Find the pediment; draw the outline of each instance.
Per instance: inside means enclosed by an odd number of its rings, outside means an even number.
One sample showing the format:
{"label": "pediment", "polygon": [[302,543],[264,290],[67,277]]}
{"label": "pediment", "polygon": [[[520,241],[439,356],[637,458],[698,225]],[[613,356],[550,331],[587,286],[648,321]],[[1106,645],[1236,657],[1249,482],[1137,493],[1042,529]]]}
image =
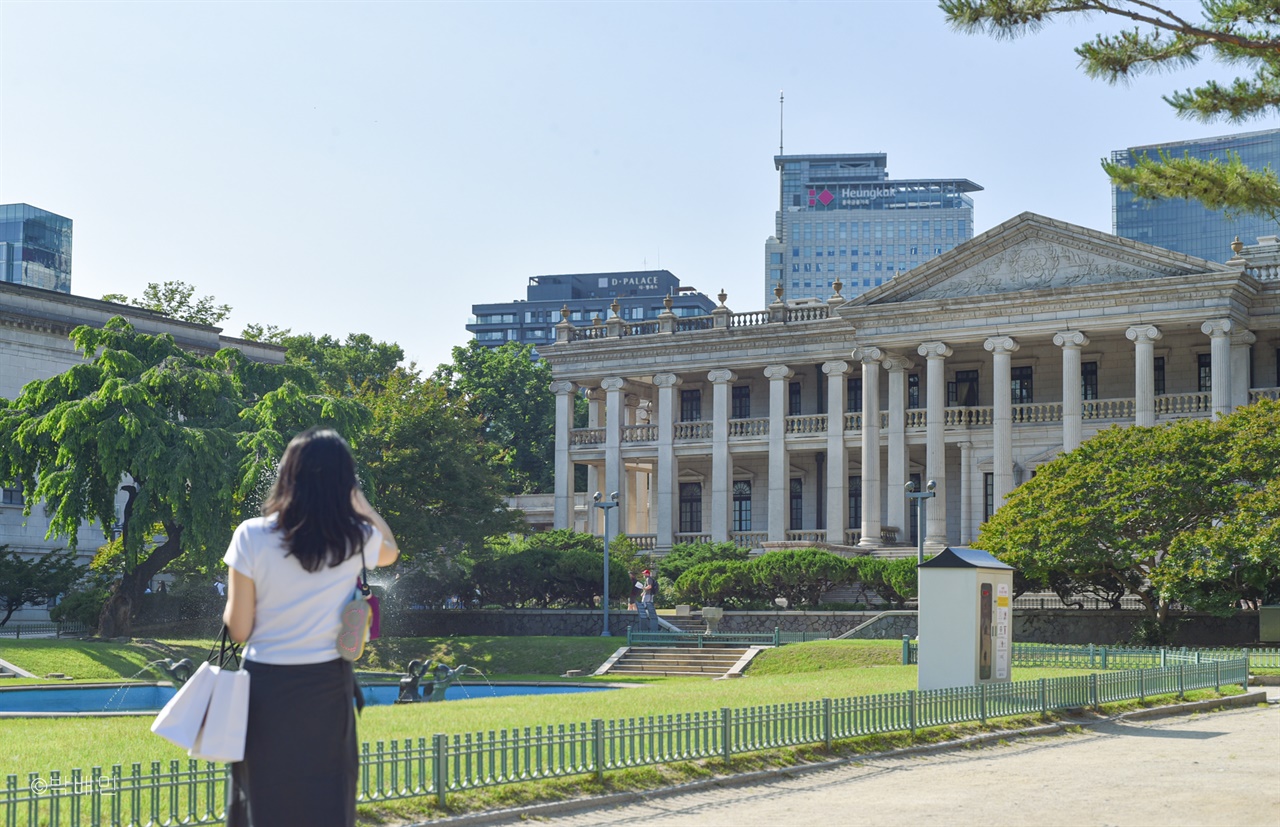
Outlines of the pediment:
{"label": "pediment", "polygon": [[1024,213],[855,299],[852,303],[864,305],[909,301],[988,296],[1025,291],[1040,291],[1135,282],[1174,276],[1232,270],[1227,266],[1028,213]]}

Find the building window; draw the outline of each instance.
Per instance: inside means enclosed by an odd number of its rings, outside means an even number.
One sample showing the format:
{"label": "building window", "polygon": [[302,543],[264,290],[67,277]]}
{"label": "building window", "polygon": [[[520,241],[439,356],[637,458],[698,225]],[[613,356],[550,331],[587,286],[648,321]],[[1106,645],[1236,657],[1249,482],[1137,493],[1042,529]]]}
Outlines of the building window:
{"label": "building window", "polygon": [[782,264],[782,253],[778,252],[771,252],[770,255],[770,263],[777,265]]}
{"label": "building window", "polygon": [[920,378],[919,374],[909,374],[907,378],[907,409],[916,409],[920,407]]}
{"label": "building window", "polygon": [[1165,375],[1165,357],[1155,357],[1153,365],[1154,383],[1154,391],[1155,395],[1164,395],[1166,392]]}
{"label": "building window", "polygon": [[860,528],[862,520],[862,488],[860,476],[849,476],[848,481],[848,524],[850,528]]}
{"label": "building window", "polygon": [[6,483],[0,493],[0,504],[9,505],[23,505],[23,489],[21,483],[13,480],[12,482]]}
{"label": "building window", "polygon": [[848,377],[846,385],[847,389],[846,394],[846,410],[850,412],[862,412],[863,391],[862,377],[858,377]]}
{"label": "building window", "polygon": [[1211,392],[1212,386],[1212,371],[1211,354],[1205,353],[1197,354],[1198,372],[1198,391],[1202,393],[1207,393]]}
{"label": "building window", "polygon": [[1081,364],[1082,386],[1082,398],[1085,400],[1094,400],[1098,399],[1098,367],[1097,362],[1086,362]]}
{"label": "building window", "polygon": [[745,419],[750,418],[750,386],[734,386],[732,389],[732,404],[730,418],[735,419]]}
{"label": "building window", "polygon": [[984,473],[983,478],[984,504],[983,511],[983,522],[987,522],[993,515],[995,508],[994,485],[994,473]]}
{"label": "building window", "polygon": [[681,391],[681,422],[692,422],[701,421],[701,391],[696,389]]}
{"label": "building window", "polygon": [[1033,401],[1032,382],[1032,367],[1026,366],[1024,367],[1015,367],[1011,369],[1011,395],[1013,404],[1029,404]]}
{"label": "building window", "polygon": [[733,485],[733,532],[750,532],[752,528],[752,514],[751,485],[750,481],[735,481]]}
{"label": "building window", "polygon": [[702,485],[698,482],[691,483],[681,483],[679,487],[679,532],[684,533],[702,533]]}
{"label": "building window", "polygon": [[978,370],[956,371],[954,382],[948,382],[948,406],[974,407],[980,404]]}
{"label": "building window", "polygon": [[788,416],[796,416],[801,414],[801,383],[797,382],[790,382],[788,389]]}
{"label": "building window", "polygon": [[789,529],[797,531],[803,529],[803,483],[801,478],[790,479]]}

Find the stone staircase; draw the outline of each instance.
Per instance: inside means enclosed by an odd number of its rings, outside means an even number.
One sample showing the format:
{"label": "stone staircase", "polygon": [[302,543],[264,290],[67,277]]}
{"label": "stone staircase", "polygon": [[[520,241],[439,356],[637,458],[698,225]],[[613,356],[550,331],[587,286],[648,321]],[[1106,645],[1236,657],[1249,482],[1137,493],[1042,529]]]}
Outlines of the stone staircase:
{"label": "stone staircase", "polygon": [[707,624],[698,616],[691,615],[687,616],[661,615],[662,619],[686,633],[705,634],[707,631]]}
{"label": "stone staircase", "polygon": [[719,646],[689,647],[664,646],[648,647],[635,646],[622,650],[599,670],[595,675],[625,676],[717,677],[736,676],[759,649],[750,647]]}

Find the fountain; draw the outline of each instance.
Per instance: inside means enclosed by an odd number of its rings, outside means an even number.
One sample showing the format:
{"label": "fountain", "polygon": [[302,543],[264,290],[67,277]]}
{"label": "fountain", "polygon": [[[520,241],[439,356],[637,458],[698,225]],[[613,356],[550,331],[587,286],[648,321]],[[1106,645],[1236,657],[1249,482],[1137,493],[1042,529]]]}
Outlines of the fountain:
{"label": "fountain", "polygon": [[[445,700],[446,689],[455,682],[464,670],[478,671],[464,664],[454,669],[443,663],[437,663],[432,669],[432,662],[423,662],[415,659],[409,663],[407,672],[399,680],[399,695],[394,703],[436,702]],[[422,678],[429,670],[434,673],[430,681],[430,688],[419,691],[419,684]]]}

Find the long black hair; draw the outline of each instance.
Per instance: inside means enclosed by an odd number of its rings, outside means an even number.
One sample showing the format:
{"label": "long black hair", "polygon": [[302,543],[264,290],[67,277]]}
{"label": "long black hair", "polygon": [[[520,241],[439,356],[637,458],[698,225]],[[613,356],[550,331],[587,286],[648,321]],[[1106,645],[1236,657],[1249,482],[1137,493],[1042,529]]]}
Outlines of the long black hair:
{"label": "long black hair", "polygon": [[354,511],[352,495],[357,483],[355,463],[347,442],[333,429],[311,428],[295,436],[284,451],[275,482],[263,507],[264,516],[277,515],[277,529],[283,532],[285,544],[307,572],[318,571],[326,561],[334,568],[361,549],[367,537],[367,521]]}

